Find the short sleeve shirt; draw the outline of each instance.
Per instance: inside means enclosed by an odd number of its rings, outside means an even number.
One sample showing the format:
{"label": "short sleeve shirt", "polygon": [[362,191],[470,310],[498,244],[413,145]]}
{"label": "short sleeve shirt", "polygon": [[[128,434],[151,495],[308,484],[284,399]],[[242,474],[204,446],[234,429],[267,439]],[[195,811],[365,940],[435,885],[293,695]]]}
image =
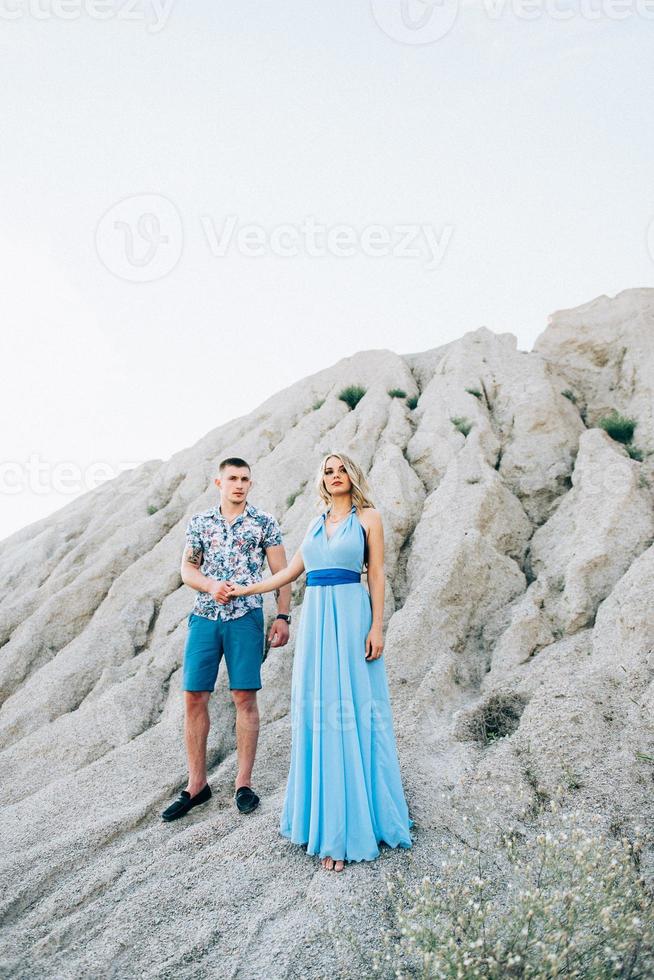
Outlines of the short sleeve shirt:
{"label": "short sleeve shirt", "polygon": [[[186,531],[186,546],[201,550],[202,556],[200,570],[205,576],[219,580],[231,580],[240,585],[248,585],[262,580],[262,572],[266,556],[265,551],[268,547],[282,544],[282,533],[277,520],[271,515],[258,509],[246,502],[245,510],[230,524],[222,514],[219,506],[193,516],[188,523]],[[262,607],[264,598],[261,594],[235,597],[225,604],[217,603],[209,593],[197,592],[193,613],[211,619],[229,620],[238,618],[252,609]]]}

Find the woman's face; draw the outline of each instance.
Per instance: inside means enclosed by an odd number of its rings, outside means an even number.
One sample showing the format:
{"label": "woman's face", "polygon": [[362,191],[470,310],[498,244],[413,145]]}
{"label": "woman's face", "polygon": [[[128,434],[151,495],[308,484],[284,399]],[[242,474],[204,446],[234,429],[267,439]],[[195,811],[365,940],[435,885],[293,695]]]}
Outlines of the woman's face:
{"label": "woman's face", "polygon": [[326,461],[324,471],[324,483],[327,490],[331,495],[336,496],[351,492],[352,484],[344,465],[339,457],[331,456]]}

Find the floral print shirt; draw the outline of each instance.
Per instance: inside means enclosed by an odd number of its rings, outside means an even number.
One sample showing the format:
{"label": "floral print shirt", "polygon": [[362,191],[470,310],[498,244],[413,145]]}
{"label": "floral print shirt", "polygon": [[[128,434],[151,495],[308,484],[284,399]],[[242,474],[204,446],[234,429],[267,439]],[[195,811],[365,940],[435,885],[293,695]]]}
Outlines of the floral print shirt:
{"label": "floral print shirt", "polygon": [[[186,546],[202,552],[201,572],[208,577],[219,580],[232,580],[239,585],[248,585],[262,580],[262,571],[268,547],[283,544],[280,526],[274,517],[246,502],[245,510],[231,524],[223,516],[219,506],[193,516],[188,523],[186,531]],[[209,593],[197,591],[193,613],[214,620],[220,619],[224,621],[238,618],[252,609],[263,607],[263,595],[236,596],[225,604],[217,603]]]}

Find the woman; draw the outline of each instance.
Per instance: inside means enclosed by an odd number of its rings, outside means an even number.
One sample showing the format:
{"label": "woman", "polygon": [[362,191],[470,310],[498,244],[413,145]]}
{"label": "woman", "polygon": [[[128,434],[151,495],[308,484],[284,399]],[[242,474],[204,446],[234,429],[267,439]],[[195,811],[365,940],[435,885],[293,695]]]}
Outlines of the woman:
{"label": "woman", "polygon": [[[295,843],[307,845],[307,854],[319,854],[324,869],[342,871],[345,861],[372,860],[379,855],[378,842],[410,848],[410,820],[402,788],[384,664],[382,624],[385,582],[383,528],[380,513],[373,507],[364,473],[344,452],[325,456],[318,470],[316,490],[328,509],[310,523],[299,549],[287,568],[261,582],[245,586],[229,583],[233,596],[273,591],[307,573],[305,594],[296,640],[292,681],[292,736],[291,761],[279,831]],[[367,565],[368,591],[360,580],[363,563]]]}

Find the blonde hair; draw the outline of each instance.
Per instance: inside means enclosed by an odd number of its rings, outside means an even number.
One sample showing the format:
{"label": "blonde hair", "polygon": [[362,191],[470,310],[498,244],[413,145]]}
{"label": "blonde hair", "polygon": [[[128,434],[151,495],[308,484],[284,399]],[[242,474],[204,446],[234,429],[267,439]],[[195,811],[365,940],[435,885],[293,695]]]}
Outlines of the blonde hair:
{"label": "blonde hair", "polygon": [[332,502],[332,497],[326,489],[324,482],[324,470],[328,459],[336,456],[343,464],[350,480],[352,485],[351,494],[352,502],[357,508],[374,507],[371,497],[371,492],[364,473],[357,463],[348,455],[342,452],[334,451],[326,454],[319,465],[316,477],[316,487],[319,498],[318,507],[323,503],[328,507]]}

